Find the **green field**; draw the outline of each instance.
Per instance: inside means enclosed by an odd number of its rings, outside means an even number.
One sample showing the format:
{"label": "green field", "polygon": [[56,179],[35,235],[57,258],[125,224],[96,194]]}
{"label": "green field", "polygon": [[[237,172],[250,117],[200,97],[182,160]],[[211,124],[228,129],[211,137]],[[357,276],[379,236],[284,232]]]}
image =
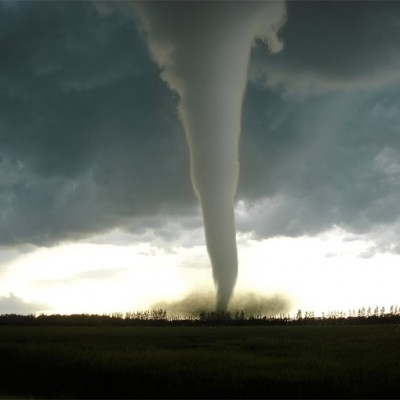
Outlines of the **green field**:
{"label": "green field", "polygon": [[37,398],[278,398],[400,398],[400,325],[362,325],[358,326],[296,326],[138,327],[72,327],[6,326],[0,327],[0,398],[15,396]]}

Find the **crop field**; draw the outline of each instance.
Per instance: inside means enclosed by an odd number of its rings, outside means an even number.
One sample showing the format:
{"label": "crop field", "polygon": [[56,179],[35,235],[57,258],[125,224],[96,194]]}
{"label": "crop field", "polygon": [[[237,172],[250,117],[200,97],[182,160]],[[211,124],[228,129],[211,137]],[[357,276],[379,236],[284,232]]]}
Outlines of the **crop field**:
{"label": "crop field", "polygon": [[400,398],[400,326],[394,325],[329,326],[271,326],[115,327],[0,326],[0,398],[108,398]]}

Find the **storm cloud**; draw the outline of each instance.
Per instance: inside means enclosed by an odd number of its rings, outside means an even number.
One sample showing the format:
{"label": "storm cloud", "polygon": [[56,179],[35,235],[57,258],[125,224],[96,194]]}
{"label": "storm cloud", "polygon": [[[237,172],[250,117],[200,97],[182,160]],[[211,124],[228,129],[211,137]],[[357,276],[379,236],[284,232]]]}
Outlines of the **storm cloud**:
{"label": "storm cloud", "polygon": [[318,93],[332,91],[342,91],[349,92],[359,89],[377,88],[395,82],[400,82],[400,50],[398,45],[400,38],[400,25],[399,20],[400,6],[397,2],[385,1],[316,2],[312,1],[287,2],[288,21],[282,29],[282,36],[285,42],[285,51],[271,57],[260,42],[254,52],[251,79],[264,81],[268,87],[279,87],[288,94]]}
{"label": "storm cloud", "polygon": [[159,79],[157,68],[149,59],[145,45],[132,21],[115,14],[100,16],[91,3],[78,2],[74,3],[59,2],[47,4],[18,3],[11,7],[1,2],[1,50],[3,62],[0,67],[1,107],[0,137],[2,145],[0,151],[0,243],[30,242],[44,244],[65,239],[72,239],[125,224],[131,217],[155,214],[161,208],[182,212],[191,207],[194,197],[191,192],[185,145],[181,139],[182,132],[175,115],[176,102],[173,95]]}
{"label": "storm cloud", "polygon": [[[137,233],[150,230],[169,239],[173,233],[168,224],[181,226],[177,233],[196,228],[201,224],[198,207],[190,183],[188,154],[182,129],[176,113],[178,98],[159,77],[160,70],[149,54],[144,37],[132,16],[121,11],[101,12],[91,2],[0,2],[0,11],[0,238],[0,245],[30,244],[45,245],[90,236],[119,227]],[[238,230],[251,233],[258,237],[312,235],[337,225],[356,233],[385,232],[390,242],[398,238],[400,181],[399,124],[400,6],[397,2],[287,2],[287,20],[279,35],[285,46],[279,54],[271,54],[261,42],[253,48],[247,89],[244,99],[240,153],[241,169],[237,196]]]}

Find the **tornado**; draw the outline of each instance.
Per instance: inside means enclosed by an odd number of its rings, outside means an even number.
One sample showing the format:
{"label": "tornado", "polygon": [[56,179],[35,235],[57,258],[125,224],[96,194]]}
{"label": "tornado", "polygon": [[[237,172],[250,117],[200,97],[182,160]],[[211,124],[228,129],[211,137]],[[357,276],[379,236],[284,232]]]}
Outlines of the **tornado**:
{"label": "tornado", "polygon": [[276,33],[285,22],[286,14],[285,3],[281,1],[205,1],[139,2],[132,5],[145,35],[152,56],[159,65],[162,79],[179,95],[178,114],[183,126],[190,153],[190,168],[192,184],[202,210],[206,244],[212,267],[213,278],[216,288],[216,307],[218,311],[226,310],[234,290],[238,274],[238,262],[234,206],[234,200],[239,177],[239,144],[242,103],[247,81],[248,64],[253,43],[258,38],[264,41],[272,52],[279,51],[283,46]]}

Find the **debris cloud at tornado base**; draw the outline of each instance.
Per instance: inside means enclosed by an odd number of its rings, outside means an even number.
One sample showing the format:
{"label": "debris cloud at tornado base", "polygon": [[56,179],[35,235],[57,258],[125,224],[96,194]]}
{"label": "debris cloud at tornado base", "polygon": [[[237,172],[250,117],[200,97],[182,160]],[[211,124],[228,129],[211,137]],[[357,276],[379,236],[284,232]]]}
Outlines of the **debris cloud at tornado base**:
{"label": "debris cloud at tornado base", "polygon": [[[289,298],[281,294],[277,294],[269,296],[251,292],[237,293],[234,298],[230,301],[229,311],[233,314],[236,312],[243,312],[246,317],[253,316],[275,316],[281,314],[286,314],[290,312],[292,304]],[[169,316],[184,317],[191,317],[198,318],[201,312],[209,312],[214,310],[214,294],[211,292],[193,292],[180,299],[173,301],[165,301],[157,302],[151,305],[151,309],[161,309],[165,310]]]}
{"label": "debris cloud at tornado base", "polygon": [[138,16],[152,56],[161,68],[161,77],[179,96],[178,114],[184,129],[190,153],[190,164],[192,185],[202,209],[207,249],[212,265],[213,277],[217,290],[216,309],[225,311],[232,296],[238,275],[238,264],[234,207],[234,201],[239,175],[239,140],[241,125],[242,100],[246,86],[248,65],[252,46],[256,39],[262,39],[273,53],[279,51],[283,46],[276,33],[285,21],[286,14],[285,3],[280,1],[252,2],[205,2],[197,1],[179,2],[139,2],[132,5]]}

